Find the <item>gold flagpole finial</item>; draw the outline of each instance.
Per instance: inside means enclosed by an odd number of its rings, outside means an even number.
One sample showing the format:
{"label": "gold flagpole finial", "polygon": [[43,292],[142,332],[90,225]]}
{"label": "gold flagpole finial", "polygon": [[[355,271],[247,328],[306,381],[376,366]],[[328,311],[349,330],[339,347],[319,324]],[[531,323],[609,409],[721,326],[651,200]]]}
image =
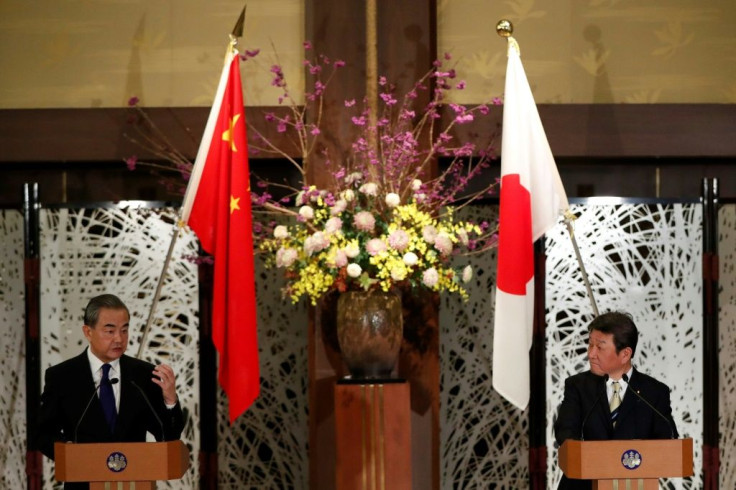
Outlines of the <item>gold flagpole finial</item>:
{"label": "gold flagpole finial", "polygon": [[497,22],[496,28],[497,34],[501,37],[510,37],[513,32],[513,24],[508,19],[503,19]]}
{"label": "gold flagpole finial", "polygon": [[497,34],[501,37],[507,38],[508,42],[508,50],[514,49],[516,53],[520,55],[520,49],[518,43],[512,35],[513,31],[513,24],[508,19],[503,19],[497,22],[496,28]]}
{"label": "gold flagpole finial", "polygon": [[245,15],[247,4],[245,4],[235,25],[233,29],[231,34],[231,38],[239,38],[243,36],[243,32]]}
{"label": "gold flagpole finial", "polygon": [[238,43],[238,38],[242,37],[243,33],[244,25],[245,14],[247,3],[243,8],[235,25],[232,31],[229,35],[230,42],[229,42],[227,50],[226,61],[228,56],[236,51]]}

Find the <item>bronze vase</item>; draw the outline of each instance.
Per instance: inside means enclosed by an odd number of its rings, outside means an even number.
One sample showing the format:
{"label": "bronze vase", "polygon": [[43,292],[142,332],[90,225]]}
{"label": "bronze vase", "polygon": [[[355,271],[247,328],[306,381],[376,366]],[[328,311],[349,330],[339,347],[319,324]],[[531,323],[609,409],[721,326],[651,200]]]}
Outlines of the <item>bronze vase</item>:
{"label": "bronze vase", "polygon": [[401,298],[396,294],[379,291],[348,291],[340,295],[337,306],[337,336],[342,355],[352,378],[389,378],[396,365],[403,333]]}

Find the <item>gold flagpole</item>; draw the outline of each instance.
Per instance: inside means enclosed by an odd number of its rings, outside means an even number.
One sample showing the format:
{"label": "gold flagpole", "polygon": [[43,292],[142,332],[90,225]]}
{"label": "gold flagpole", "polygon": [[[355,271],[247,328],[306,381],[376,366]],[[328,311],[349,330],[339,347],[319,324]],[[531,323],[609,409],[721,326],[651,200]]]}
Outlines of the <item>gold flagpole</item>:
{"label": "gold flagpole", "polygon": [[[151,305],[146,323],[143,330],[141,339],[136,357],[140,358],[143,351],[147,343],[147,339],[157,306],[160,298],[161,292],[178,236],[184,227],[184,223],[181,218],[181,208],[180,208],[177,221],[174,225],[171,239],[167,253],[157,285]],[[242,37],[245,16],[246,4],[243,8],[232,32],[229,36],[230,40],[227,51],[226,58],[234,51],[237,45],[237,38]]]}

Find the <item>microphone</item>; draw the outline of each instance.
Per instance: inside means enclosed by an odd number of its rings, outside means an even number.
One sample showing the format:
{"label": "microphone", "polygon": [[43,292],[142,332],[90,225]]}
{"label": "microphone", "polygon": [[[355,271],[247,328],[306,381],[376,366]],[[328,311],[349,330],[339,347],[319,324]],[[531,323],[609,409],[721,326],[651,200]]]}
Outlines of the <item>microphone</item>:
{"label": "microphone", "polygon": [[[581,427],[580,440],[584,442],[584,428],[586,423],[588,419],[591,415],[594,409],[599,402],[601,398],[605,393],[605,389],[602,393],[600,393],[587,413],[584,418]],[[610,375],[606,374],[603,377],[604,385],[608,380]]]}
{"label": "microphone", "polygon": [[158,423],[161,431],[161,440],[162,442],[166,440],[165,435],[164,426],[158,414],[151,403],[149,399],[146,395],[142,388],[132,380],[130,380],[130,384],[132,384],[140,393]]}
{"label": "microphone", "polygon": [[[82,421],[88,411],[90,407],[92,402],[95,398],[99,389],[103,384],[102,380],[97,384],[96,384],[91,396],[88,401],[75,427],[73,443],[78,442],[78,431]],[[108,380],[109,385],[114,385],[119,382],[119,378],[112,378]]]}
{"label": "microphone", "polygon": [[[666,417],[647,400],[642,396],[638,392],[632,388],[633,389],[627,390],[627,394],[630,391],[634,393],[638,398],[646,404],[649,408],[666,422],[671,431],[671,438],[674,439],[676,438],[676,430],[672,422]],[[622,378],[628,385],[629,379],[627,374],[623,374]]]}

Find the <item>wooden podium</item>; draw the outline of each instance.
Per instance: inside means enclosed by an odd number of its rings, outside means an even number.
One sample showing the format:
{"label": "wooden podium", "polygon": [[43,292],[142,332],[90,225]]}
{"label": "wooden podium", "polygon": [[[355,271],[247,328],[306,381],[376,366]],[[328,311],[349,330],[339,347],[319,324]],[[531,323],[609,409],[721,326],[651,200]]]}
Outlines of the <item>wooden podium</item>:
{"label": "wooden podium", "polygon": [[659,490],[658,478],[669,477],[684,477],[693,475],[693,440],[689,439],[588,441],[566,440],[559,450],[558,458],[560,467],[567,478],[593,480],[593,490],[614,490],[618,489],[647,490]]}
{"label": "wooden podium", "polygon": [[54,447],[55,455],[55,476],[57,481],[74,482],[90,482],[90,490],[155,490],[157,480],[168,480],[181,478],[189,466],[189,451],[181,440],[165,442],[105,443],[65,443],[57,442]]}

